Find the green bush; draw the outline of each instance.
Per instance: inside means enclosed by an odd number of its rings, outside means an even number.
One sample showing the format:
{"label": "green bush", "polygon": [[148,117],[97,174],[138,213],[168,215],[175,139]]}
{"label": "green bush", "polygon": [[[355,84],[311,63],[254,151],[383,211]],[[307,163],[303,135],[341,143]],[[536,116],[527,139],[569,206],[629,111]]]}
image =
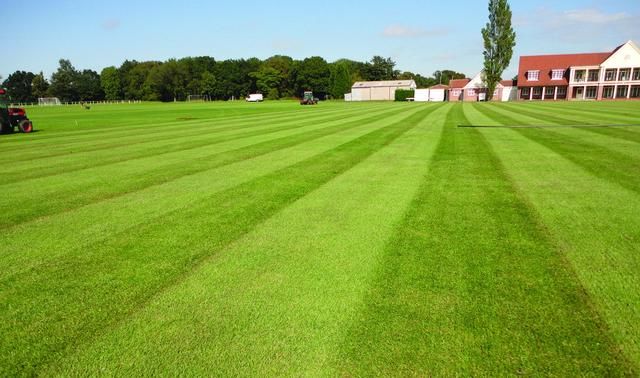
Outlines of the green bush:
{"label": "green bush", "polygon": [[407,90],[398,89],[395,93],[395,101],[407,101],[408,98],[414,98],[415,96],[415,90]]}

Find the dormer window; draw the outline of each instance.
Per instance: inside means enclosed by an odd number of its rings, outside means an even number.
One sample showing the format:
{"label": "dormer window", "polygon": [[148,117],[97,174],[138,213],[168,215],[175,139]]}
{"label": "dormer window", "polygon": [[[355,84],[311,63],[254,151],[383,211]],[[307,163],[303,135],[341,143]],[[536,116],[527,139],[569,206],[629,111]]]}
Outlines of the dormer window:
{"label": "dormer window", "polygon": [[553,69],[552,72],[552,80],[562,80],[564,77],[565,70],[563,69]]}
{"label": "dormer window", "polygon": [[527,72],[527,80],[530,81],[538,81],[539,79],[539,70],[531,70]]}

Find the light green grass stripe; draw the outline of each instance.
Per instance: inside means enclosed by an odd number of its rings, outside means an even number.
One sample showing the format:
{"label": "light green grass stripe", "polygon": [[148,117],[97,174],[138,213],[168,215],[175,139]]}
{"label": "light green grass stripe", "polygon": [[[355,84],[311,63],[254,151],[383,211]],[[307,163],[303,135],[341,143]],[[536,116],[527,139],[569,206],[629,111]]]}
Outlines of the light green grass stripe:
{"label": "light green grass stripe", "polygon": [[[29,221],[35,218],[53,214],[86,205],[90,203],[103,200],[164,183],[186,176],[264,154],[351,128],[363,126],[402,112],[402,108],[382,113],[375,113],[317,125],[302,132],[296,129],[292,132],[260,134],[256,137],[239,139],[234,142],[219,145],[208,148],[195,149],[141,159],[132,159],[116,164],[101,165],[96,163],[96,168],[16,183],[4,186],[4,190],[13,193],[10,197],[0,198],[0,208],[5,207],[9,209],[0,215],[0,224],[6,226]],[[38,187],[38,194],[51,199],[47,201],[34,201],[30,188]]]}
{"label": "light green grass stripe", "polygon": [[220,131],[215,129],[204,133],[179,135],[173,138],[150,139],[141,143],[133,143],[111,148],[86,151],[78,151],[36,160],[25,157],[24,159],[0,170],[5,183],[9,183],[57,174],[61,172],[67,173],[83,169],[112,164],[135,159],[162,155],[187,150],[206,149],[215,144],[250,137],[291,130],[303,130],[315,127],[317,124],[366,115],[372,112],[361,112],[357,113],[349,113],[317,118],[311,118],[302,123],[298,118],[290,121],[254,125],[248,129],[241,128],[237,129],[233,128]]}
{"label": "light green grass stripe", "polygon": [[[17,354],[0,353],[0,369],[7,374],[21,370],[35,373],[44,361],[55,361],[60,353],[99,334],[101,329],[112,326],[139,308],[155,293],[191,271],[202,259],[215,253],[282,209],[355,165],[407,132],[435,107],[417,108],[418,111],[399,122],[390,124],[307,160],[205,199],[193,206],[174,212],[168,217],[150,222],[75,256],[66,256],[55,261],[55,265],[43,265],[25,277],[14,277],[3,292],[0,331],[6,337],[0,341],[0,350],[15,350]],[[28,302],[21,301],[26,296],[33,299]]]}
{"label": "light green grass stripe", "polygon": [[[167,374],[206,375],[211,370],[222,376],[326,375],[331,371],[335,347],[358,307],[353,305],[360,298],[389,234],[409,203],[427,167],[426,163],[437,142],[443,116],[450,105],[445,105],[398,139],[362,162],[286,208],[225,250],[220,256],[208,261],[179,285],[165,291],[131,319],[52,368],[59,374],[92,374],[103,369],[110,374]],[[119,352],[125,349],[135,352],[126,354]],[[188,319],[201,319],[192,324]],[[186,321],[193,325],[184,327]]]}
{"label": "light green grass stripe", "polygon": [[[557,114],[549,115],[551,109],[539,107],[534,111],[527,111],[521,106],[508,105],[508,109],[518,114],[535,115],[540,119],[547,120],[559,125],[594,125],[612,124],[614,121],[609,113],[605,112],[600,112],[595,115],[590,113],[586,114],[583,112],[570,113],[566,111],[562,111],[562,116],[558,116]],[[614,127],[590,127],[580,128],[581,131],[612,137],[622,140],[640,143],[640,127],[626,127],[616,126]],[[625,119],[624,121],[628,123],[640,122],[640,120],[637,115],[635,118]]]}
{"label": "light green grass stripe", "polygon": [[[76,135],[92,134],[96,137],[104,133],[139,131],[145,130],[152,126],[164,127],[180,123],[184,124],[199,123],[209,120],[234,122],[238,120],[262,119],[296,113],[301,110],[288,106],[279,111],[269,111],[263,107],[250,112],[245,108],[239,108],[232,114],[225,114],[227,104],[204,104],[199,107],[194,107],[188,104],[180,104],[176,106],[169,104],[152,103],[140,105],[137,110],[132,111],[130,105],[113,105],[96,107],[92,112],[87,112],[81,109],[63,108],[32,108],[27,110],[30,116],[38,126],[38,130],[44,129],[47,133],[33,134],[30,139],[35,140],[47,139],[49,143],[64,142],[71,139]],[[335,107],[322,107],[312,111],[319,113],[329,110],[335,110]],[[119,117],[112,117],[115,112]],[[54,134],[47,132],[56,130]],[[77,119],[78,125],[74,124]]]}
{"label": "light green grass stripe", "polygon": [[[640,161],[635,144],[625,145],[620,143],[616,146],[613,141],[608,145],[604,146],[600,141],[597,145],[587,139],[580,130],[569,130],[570,135],[565,132],[547,129],[514,129],[534,142],[542,144],[588,170],[595,175],[603,179],[613,181],[626,188],[640,193],[640,177],[637,173],[640,169]],[[511,124],[519,119],[526,118],[524,117],[505,110],[498,110],[489,106],[477,105],[477,109],[496,120],[505,124]],[[536,118],[526,117],[527,120],[536,123]]]}
{"label": "light green grass stripe", "polygon": [[481,130],[495,149],[510,175],[516,184],[534,206],[537,212],[572,264],[577,274],[626,356],[632,360],[636,367],[640,366],[640,279],[637,273],[640,269],[640,220],[636,215],[640,210],[640,198],[636,193],[624,189],[614,183],[601,180],[562,155],[558,154],[512,130]]}
{"label": "light green grass stripe", "polygon": [[609,103],[603,106],[595,102],[579,103],[573,102],[565,104],[560,103],[556,104],[542,103],[535,102],[528,106],[523,106],[523,108],[530,109],[546,114],[568,116],[568,115],[575,116],[582,118],[587,118],[598,123],[604,122],[617,124],[622,123],[630,123],[637,124],[637,103],[633,103],[627,104],[628,108],[624,108],[616,110],[613,103]]}
{"label": "light green grass stripe", "polygon": [[[12,275],[30,270],[39,265],[46,264],[68,253],[81,253],[119,234],[126,234],[141,225],[167,218],[170,213],[192,206],[223,191],[227,191],[265,175],[312,158],[347,142],[361,137],[373,131],[399,121],[407,117],[406,113],[390,116],[364,126],[345,130],[289,147],[273,151],[256,158],[252,158],[178,178],[174,180],[94,203],[57,214],[40,218],[3,231],[3,257],[0,261],[0,277],[7,281]],[[414,107],[409,114],[421,108]]]}
{"label": "light green grass stripe", "polygon": [[[35,140],[29,136],[28,143],[30,150],[25,151],[25,142],[13,148],[4,147],[0,153],[5,155],[14,153],[19,149],[22,153],[23,160],[44,157],[62,155],[71,151],[75,153],[100,149],[111,148],[126,145],[133,145],[147,141],[176,139],[195,136],[207,133],[254,128],[262,124],[270,124],[294,123],[303,120],[309,123],[338,114],[348,115],[368,111],[367,109],[355,108],[351,110],[337,109],[310,114],[292,112],[275,117],[271,116],[253,117],[224,121],[209,119],[193,122],[178,121],[164,124],[154,124],[142,130],[126,127],[100,135],[92,135],[92,129],[87,129],[86,133],[78,136],[65,138],[55,143],[49,140]],[[47,149],[42,149],[42,145],[46,145]],[[114,112],[113,117],[118,115]]]}
{"label": "light green grass stripe", "polygon": [[[568,138],[573,141],[578,141],[599,146],[628,156],[640,162],[640,151],[637,145],[640,140],[640,133],[631,132],[627,129],[616,127],[577,127],[575,128],[565,128],[545,129],[545,132],[562,134],[558,139]],[[517,119],[517,115],[523,114],[531,117],[543,122],[549,122],[553,125],[578,125],[601,124],[601,121],[593,121],[593,118],[588,117],[580,118],[576,117],[570,118],[555,115],[551,116],[541,112],[535,113],[527,111],[519,107],[510,106],[501,108],[506,112],[501,113]],[[493,105],[489,105],[497,111],[501,107]],[[637,121],[640,122],[640,115],[638,115]]]}
{"label": "light green grass stripe", "polygon": [[473,129],[456,129],[456,125],[465,122],[461,104],[457,105],[450,117],[426,178],[406,217],[389,243],[375,282],[368,294],[366,309],[351,331],[343,347],[341,376],[443,376],[570,375],[624,373],[631,369],[619,355],[603,330],[562,257],[548,240],[545,231],[506,175],[503,167],[481,133]]}

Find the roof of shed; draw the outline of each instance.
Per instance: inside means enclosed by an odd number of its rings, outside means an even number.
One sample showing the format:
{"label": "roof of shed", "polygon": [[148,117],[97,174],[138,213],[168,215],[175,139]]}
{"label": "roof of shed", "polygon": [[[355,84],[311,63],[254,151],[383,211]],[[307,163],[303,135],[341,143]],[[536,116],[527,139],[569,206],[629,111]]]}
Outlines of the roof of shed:
{"label": "roof of shed", "polygon": [[410,87],[416,84],[414,80],[392,80],[388,81],[368,81],[356,82],[351,88],[363,88],[386,87]]}
{"label": "roof of shed", "polygon": [[450,88],[453,89],[462,89],[472,80],[468,78],[464,79],[456,79],[450,80],[449,85]]}

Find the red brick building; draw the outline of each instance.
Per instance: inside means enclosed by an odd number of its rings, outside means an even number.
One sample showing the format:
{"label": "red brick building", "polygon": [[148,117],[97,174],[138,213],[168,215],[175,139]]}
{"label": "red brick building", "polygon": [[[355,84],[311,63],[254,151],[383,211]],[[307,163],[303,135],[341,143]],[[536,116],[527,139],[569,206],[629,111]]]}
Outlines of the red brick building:
{"label": "red brick building", "polygon": [[[449,84],[449,101],[455,102],[460,101],[468,102],[485,101],[487,98],[487,87],[482,77],[482,72],[471,79],[459,79],[451,80]],[[492,97],[492,101],[506,101],[515,100],[516,94],[516,85],[514,81],[510,80],[502,80],[497,86]]]}
{"label": "red brick building", "polygon": [[524,56],[520,58],[518,81],[518,99],[523,100],[617,100],[640,99],[640,50],[634,42],[630,41],[611,52],[602,53],[568,54],[558,55]]}

